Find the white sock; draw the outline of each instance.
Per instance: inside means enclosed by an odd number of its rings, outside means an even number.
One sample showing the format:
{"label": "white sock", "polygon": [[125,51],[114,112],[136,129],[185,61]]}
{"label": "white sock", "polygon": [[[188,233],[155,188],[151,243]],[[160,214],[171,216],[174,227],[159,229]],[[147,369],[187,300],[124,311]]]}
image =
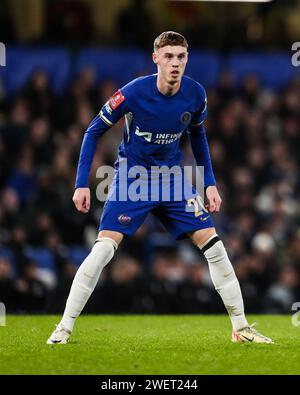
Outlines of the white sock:
{"label": "white sock", "polygon": [[244,306],[240,286],[232,265],[229,259],[222,241],[221,241],[217,235],[214,235],[206,241],[204,245],[199,246],[207,259],[211,278],[216,290],[220,295],[227,310],[234,330],[238,330],[248,325],[244,312]]}
{"label": "white sock", "polygon": [[113,239],[106,237],[98,238],[90,253],[80,266],[74,278],[61,322],[61,324],[69,330],[72,331],[74,326],[75,320],[79,316],[93,291],[99,279],[101,272],[106,265],[112,258],[116,249],[118,248],[118,244]]}

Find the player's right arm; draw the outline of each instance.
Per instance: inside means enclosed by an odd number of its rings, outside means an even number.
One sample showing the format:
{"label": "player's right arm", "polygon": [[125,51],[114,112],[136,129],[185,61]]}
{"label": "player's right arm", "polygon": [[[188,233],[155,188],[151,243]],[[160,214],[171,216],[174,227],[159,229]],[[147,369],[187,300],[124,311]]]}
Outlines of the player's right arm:
{"label": "player's right arm", "polygon": [[90,193],[88,180],[91,166],[99,138],[119,120],[123,116],[126,111],[126,101],[122,91],[118,90],[102,108],[98,115],[92,120],[85,133],[81,147],[77,170],[75,189],[73,200],[77,210],[84,213],[88,212],[90,207]]}

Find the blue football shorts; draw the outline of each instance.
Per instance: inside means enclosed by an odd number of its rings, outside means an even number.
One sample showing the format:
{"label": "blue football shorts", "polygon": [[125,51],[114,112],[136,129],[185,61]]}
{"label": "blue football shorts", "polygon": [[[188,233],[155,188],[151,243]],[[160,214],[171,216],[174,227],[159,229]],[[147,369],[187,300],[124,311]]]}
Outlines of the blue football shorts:
{"label": "blue football shorts", "polygon": [[[176,239],[183,239],[187,237],[186,233],[206,228],[214,227],[211,216],[205,206],[203,200],[194,187],[189,183],[188,192],[184,192],[183,186],[186,181],[182,181],[179,187],[173,178],[170,182],[170,192],[167,197],[163,195],[162,190],[164,183],[161,179],[158,182],[156,193],[151,194],[150,181],[145,181],[142,185],[142,189],[147,183],[148,187],[141,192],[141,188],[136,189],[137,193],[134,199],[129,198],[129,192],[135,190],[134,183],[137,179],[128,179],[125,186],[116,175],[110,187],[108,197],[104,205],[100,221],[99,231],[103,230],[116,231],[128,236],[133,235],[142,224],[147,216],[150,212],[159,219],[169,233]],[[181,189],[182,194],[178,197],[178,191]],[[119,194],[122,189],[122,195]]]}

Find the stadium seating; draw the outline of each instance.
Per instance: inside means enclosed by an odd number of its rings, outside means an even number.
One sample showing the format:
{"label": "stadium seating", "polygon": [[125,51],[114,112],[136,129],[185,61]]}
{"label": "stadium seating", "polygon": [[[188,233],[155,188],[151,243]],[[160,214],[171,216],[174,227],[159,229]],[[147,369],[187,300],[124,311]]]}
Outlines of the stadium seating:
{"label": "stadium seating", "polygon": [[[7,67],[0,67],[0,78],[8,95],[13,94],[23,87],[30,78],[34,71],[42,69],[48,74],[55,94],[63,94],[66,90],[71,79],[84,69],[89,68],[94,69],[97,83],[112,78],[120,87],[137,76],[152,73],[156,71],[150,54],[136,49],[126,49],[94,48],[86,49],[73,56],[66,50],[59,48],[47,48],[29,49],[13,47],[7,49]],[[201,51],[193,51],[190,56],[189,63],[187,67],[187,74],[201,82],[207,87],[216,87],[220,71],[230,68],[236,79],[238,85],[246,74],[255,73],[259,78],[264,86],[276,89],[281,88],[295,75],[300,75],[300,69],[292,66],[290,53],[284,53],[234,52],[225,57],[213,52]]]}
{"label": "stadium seating", "polygon": [[26,256],[30,259],[31,259],[37,264],[39,268],[46,269],[53,271],[55,271],[55,263],[53,255],[47,248],[42,248],[38,247],[38,248],[31,247],[27,247],[26,252]]}
{"label": "stadium seating", "polygon": [[17,265],[15,264],[14,255],[11,249],[7,247],[1,246],[0,247],[0,259],[1,257],[6,259],[10,265],[13,277],[16,277],[19,273],[19,271]]}
{"label": "stadium seating", "polygon": [[71,262],[77,266],[79,266],[83,261],[89,253],[89,251],[87,248],[79,246],[71,246],[69,250],[69,255],[68,257]]}
{"label": "stadium seating", "polygon": [[68,52],[59,48],[50,48],[30,49],[14,47],[12,48],[7,48],[6,57],[6,67],[0,67],[0,78],[3,82],[4,88],[8,95],[18,92],[26,83],[30,78],[34,72],[41,69],[47,73],[48,75],[55,94],[62,94],[66,88],[70,77],[70,63],[71,59]]}
{"label": "stadium seating", "polygon": [[260,79],[263,86],[270,88],[280,88],[288,83],[289,81],[294,75],[299,74],[299,69],[298,69],[292,65],[290,55],[285,53],[232,53],[227,59],[226,64],[226,68],[232,71],[235,75],[237,84],[239,85],[247,74],[256,74]]}
{"label": "stadium seating", "polygon": [[122,50],[98,48],[99,49],[90,49],[84,50],[78,55],[75,67],[77,73],[86,68],[93,68],[96,73],[96,81],[99,82],[103,80],[109,80],[111,79],[117,82],[119,86],[122,86],[138,76],[144,65],[142,52],[135,50]]}

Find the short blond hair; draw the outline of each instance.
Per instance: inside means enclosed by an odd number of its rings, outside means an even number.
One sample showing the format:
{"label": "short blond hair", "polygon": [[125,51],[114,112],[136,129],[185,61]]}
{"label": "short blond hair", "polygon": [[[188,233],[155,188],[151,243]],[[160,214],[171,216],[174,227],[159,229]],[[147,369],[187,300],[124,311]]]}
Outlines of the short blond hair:
{"label": "short blond hair", "polygon": [[174,46],[182,46],[188,49],[188,43],[185,37],[179,33],[172,31],[168,31],[161,33],[154,41],[154,51],[157,51],[158,49],[169,45]]}

